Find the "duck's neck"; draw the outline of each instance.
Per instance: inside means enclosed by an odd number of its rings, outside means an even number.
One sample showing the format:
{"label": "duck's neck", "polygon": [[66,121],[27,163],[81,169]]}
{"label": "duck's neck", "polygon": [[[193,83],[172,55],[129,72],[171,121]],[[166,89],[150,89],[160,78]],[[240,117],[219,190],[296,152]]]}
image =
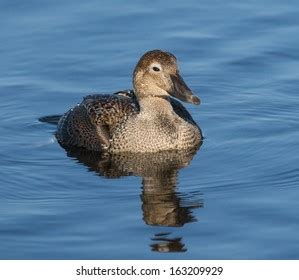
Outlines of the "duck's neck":
{"label": "duck's neck", "polygon": [[139,98],[140,112],[141,114],[150,117],[150,116],[154,117],[158,115],[166,115],[164,116],[170,115],[168,116],[173,115],[173,109],[167,97],[154,97],[150,96],[148,97],[144,97],[140,99]]}

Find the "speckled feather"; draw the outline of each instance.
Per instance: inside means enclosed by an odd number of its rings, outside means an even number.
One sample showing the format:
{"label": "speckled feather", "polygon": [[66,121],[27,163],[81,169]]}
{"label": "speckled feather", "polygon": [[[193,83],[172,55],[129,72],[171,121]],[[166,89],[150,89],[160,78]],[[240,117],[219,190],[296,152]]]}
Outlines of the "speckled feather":
{"label": "speckled feather", "polygon": [[127,92],[123,91],[112,95],[100,95],[98,94],[86,96],[81,103],[71,109],[62,116],[58,124],[56,135],[57,139],[62,146],[74,146],[83,147],[89,150],[99,151],[108,149],[110,145],[110,131],[116,126],[125,121],[127,117],[139,113],[138,102],[132,102],[133,99],[126,97]]}

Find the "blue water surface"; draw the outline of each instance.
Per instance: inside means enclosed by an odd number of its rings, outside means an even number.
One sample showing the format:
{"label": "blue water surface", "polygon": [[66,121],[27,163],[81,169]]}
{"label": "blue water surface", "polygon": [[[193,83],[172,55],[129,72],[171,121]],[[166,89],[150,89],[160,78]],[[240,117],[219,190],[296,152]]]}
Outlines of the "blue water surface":
{"label": "blue water surface", "polygon": [[[297,1],[239,1],[235,0],[223,1],[149,1],[67,0],[63,1],[19,0],[0,0],[0,58],[0,259],[299,259],[299,253],[299,125],[299,35],[299,6]],[[155,193],[153,198],[144,194],[144,180],[138,175],[112,179],[98,174],[75,157],[70,157],[54,138],[55,126],[39,122],[38,118],[46,115],[61,114],[80,101],[84,95],[94,92],[111,92],[132,87],[132,72],[137,61],[144,52],[152,49],[166,49],[178,57],[182,75],[191,89],[201,97],[202,103],[199,107],[188,104],[186,106],[203,131],[206,138],[202,146],[188,166],[178,171],[175,187],[165,197]],[[169,202],[175,211],[170,215],[158,200],[162,198]],[[165,218],[173,217],[172,222],[157,222],[158,218]]]}

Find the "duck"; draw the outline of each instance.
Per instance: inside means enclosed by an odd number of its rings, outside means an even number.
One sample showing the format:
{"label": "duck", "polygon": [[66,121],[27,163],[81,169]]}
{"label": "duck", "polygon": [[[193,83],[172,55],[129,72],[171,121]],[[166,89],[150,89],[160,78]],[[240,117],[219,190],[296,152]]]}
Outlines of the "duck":
{"label": "duck", "polygon": [[176,57],[169,52],[160,50],[152,50],[145,53],[139,60],[133,72],[133,90],[124,90],[111,94],[94,94],[84,97],[83,101],[62,115],[57,124],[56,138],[62,147],[78,147],[93,151],[116,153],[130,152],[135,153],[151,153],[165,151],[174,151],[190,149],[199,146],[203,138],[201,130],[190,114],[180,101],[200,105],[200,99],[190,89],[181,77]]}

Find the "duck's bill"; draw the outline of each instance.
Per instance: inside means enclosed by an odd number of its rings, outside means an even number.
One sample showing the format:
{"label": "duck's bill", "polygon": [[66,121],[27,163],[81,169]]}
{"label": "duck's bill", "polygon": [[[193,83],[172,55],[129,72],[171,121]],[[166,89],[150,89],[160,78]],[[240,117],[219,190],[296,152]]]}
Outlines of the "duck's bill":
{"label": "duck's bill", "polygon": [[198,105],[200,104],[200,99],[195,95],[193,93],[186,84],[182,78],[179,74],[175,75],[171,75],[171,77],[173,84],[173,90],[170,94],[175,97],[181,100],[182,101]]}

